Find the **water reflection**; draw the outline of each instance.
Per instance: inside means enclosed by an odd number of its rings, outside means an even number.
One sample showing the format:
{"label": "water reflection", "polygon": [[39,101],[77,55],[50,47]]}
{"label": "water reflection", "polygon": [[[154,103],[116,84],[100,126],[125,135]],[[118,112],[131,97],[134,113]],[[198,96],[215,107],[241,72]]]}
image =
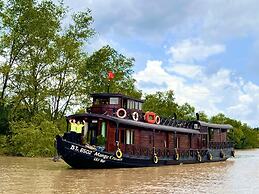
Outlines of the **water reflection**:
{"label": "water reflection", "polygon": [[33,158],[0,157],[0,193],[106,193],[198,193],[258,193],[259,189],[258,185],[259,181],[259,150],[250,150],[246,151],[238,151],[236,159],[231,159],[225,162],[189,165],[169,166],[154,168],[113,169],[77,170],[72,169],[62,162],[53,162],[49,159]]}

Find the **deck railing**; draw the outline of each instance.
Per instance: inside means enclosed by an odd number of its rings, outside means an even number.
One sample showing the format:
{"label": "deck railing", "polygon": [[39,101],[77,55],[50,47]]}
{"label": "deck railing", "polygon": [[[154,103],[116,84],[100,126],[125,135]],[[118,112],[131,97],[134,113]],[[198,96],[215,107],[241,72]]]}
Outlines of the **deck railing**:
{"label": "deck railing", "polygon": [[233,142],[209,142],[209,148],[212,149],[217,149],[232,148],[233,146]]}
{"label": "deck railing", "polygon": [[124,154],[126,154],[132,156],[137,156],[152,157],[155,151],[158,157],[166,158],[171,157],[175,157],[177,153],[181,158],[186,158],[196,156],[198,152],[201,156],[205,156],[208,152],[208,149],[180,149],[170,148],[172,149],[166,148],[157,148],[153,149],[153,148],[144,147],[136,145],[125,145]]}

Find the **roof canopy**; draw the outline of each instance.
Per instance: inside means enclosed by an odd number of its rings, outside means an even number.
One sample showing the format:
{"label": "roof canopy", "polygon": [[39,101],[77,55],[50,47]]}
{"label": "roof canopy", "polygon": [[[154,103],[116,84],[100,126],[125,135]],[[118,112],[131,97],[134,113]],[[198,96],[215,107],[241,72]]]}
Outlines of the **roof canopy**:
{"label": "roof canopy", "polygon": [[145,123],[146,122],[138,122],[131,120],[127,119],[123,119],[116,117],[105,115],[89,113],[90,114],[86,113],[85,114],[81,114],[71,115],[66,118],[68,119],[77,118],[81,119],[88,118],[93,118],[97,119],[100,118],[110,120],[116,123],[130,126],[135,127],[147,129],[151,130],[156,129],[154,130],[168,131],[184,133],[196,134],[200,134],[200,132],[201,131],[192,129],[176,127],[161,125]]}
{"label": "roof canopy", "polygon": [[207,123],[202,121],[198,121],[202,127],[203,126],[212,128],[227,129],[233,128],[231,125],[227,124],[221,124]]}

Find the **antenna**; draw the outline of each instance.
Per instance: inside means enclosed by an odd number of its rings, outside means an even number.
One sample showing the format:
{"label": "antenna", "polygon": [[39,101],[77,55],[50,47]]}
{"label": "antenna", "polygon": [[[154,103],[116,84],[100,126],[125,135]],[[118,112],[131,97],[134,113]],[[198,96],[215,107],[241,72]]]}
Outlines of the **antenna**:
{"label": "antenna", "polygon": [[196,120],[199,120],[199,113],[196,113]]}

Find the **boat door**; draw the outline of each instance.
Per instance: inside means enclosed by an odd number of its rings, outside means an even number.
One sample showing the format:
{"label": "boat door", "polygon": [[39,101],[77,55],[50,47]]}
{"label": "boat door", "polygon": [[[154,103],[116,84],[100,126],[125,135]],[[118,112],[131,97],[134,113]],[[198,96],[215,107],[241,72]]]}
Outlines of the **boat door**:
{"label": "boat door", "polygon": [[98,120],[91,120],[93,121],[89,122],[88,134],[87,139],[87,141],[88,143],[89,141],[90,145],[95,145],[97,140],[98,124]]}

